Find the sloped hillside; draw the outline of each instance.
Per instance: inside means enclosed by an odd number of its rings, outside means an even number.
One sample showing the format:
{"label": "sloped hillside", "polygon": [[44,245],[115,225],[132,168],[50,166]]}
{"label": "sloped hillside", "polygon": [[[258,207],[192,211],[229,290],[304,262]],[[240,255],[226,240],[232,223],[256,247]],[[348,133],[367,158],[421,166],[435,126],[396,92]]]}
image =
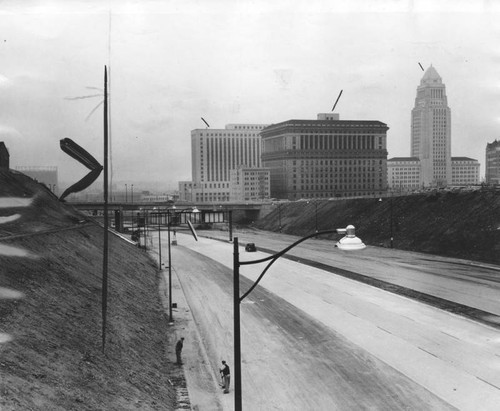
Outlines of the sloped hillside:
{"label": "sloped hillside", "polygon": [[355,226],[360,237],[368,244],[386,247],[390,247],[392,234],[394,248],[495,263],[500,264],[500,191],[481,190],[470,192],[453,192],[443,191],[407,196],[397,196],[380,199],[365,199],[328,201],[324,200],[283,203],[273,206],[272,211],[254,224],[257,228],[274,231],[278,231],[280,222],[284,233],[302,236],[314,232],[316,225],[319,230],[341,227],[351,224]]}
{"label": "sloped hillside", "polygon": [[59,202],[42,186],[20,174],[1,171],[0,177],[0,410],[119,410],[132,409],[157,410],[174,409],[175,395],[166,377],[170,365],[165,354],[167,344],[172,344],[166,331],[166,321],[159,298],[157,270],[145,253],[115,236],[110,236],[109,291],[106,348],[102,351],[101,328],[102,228],[86,221],[78,212]]}
{"label": "sloped hillside", "polygon": [[0,237],[7,235],[33,233],[45,230],[69,226],[71,226],[84,218],[72,208],[58,201],[56,197],[45,187],[24,174],[12,170],[0,169],[0,215],[5,217],[16,215],[23,218],[18,218],[7,223],[0,221]]}

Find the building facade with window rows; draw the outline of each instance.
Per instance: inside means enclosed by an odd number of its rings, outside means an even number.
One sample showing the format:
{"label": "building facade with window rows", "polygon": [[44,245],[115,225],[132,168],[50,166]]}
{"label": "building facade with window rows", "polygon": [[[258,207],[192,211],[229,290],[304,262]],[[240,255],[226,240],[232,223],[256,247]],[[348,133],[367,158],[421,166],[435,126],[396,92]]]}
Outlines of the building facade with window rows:
{"label": "building facade with window rows", "polygon": [[395,157],[387,160],[388,180],[388,187],[397,192],[409,192],[416,191],[422,188],[421,175],[421,167],[420,160],[415,157]]}
{"label": "building facade with window rows", "polygon": [[452,186],[463,186],[476,185],[480,183],[480,165],[478,160],[466,157],[452,157]]}
{"label": "building facade with window rows", "polygon": [[230,189],[231,171],[240,167],[255,168],[261,168],[261,141],[259,133],[266,125],[262,124],[229,124],[223,129],[196,129],[191,131],[192,177],[192,182],[179,182],[179,192],[187,200],[197,203],[227,202],[230,198],[231,188]]}
{"label": "building facade with window rows", "polygon": [[500,140],[496,140],[493,142],[487,144],[486,149],[486,153],[485,162],[486,160],[485,169],[485,180],[486,184],[495,185],[500,185]]}
{"label": "building facade with window rows", "polygon": [[424,187],[442,187],[451,184],[452,180],[451,157],[451,112],[448,106],[445,85],[434,67],[430,66],[425,72],[417,89],[417,94],[415,100],[415,105],[411,113],[411,157],[419,157],[421,164],[421,179]]}
{"label": "building facade with window rows", "polygon": [[388,126],[378,121],[324,120],[326,114],[318,114],[318,120],[290,120],[267,127],[261,131],[262,141],[262,166],[271,169],[271,197],[281,199],[297,200],[303,198],[360,197],[381,195],[387,191],[387,154],[386,143]]}
{"label": "building facade with window rows", "polygon": [[230,198],[230,202],[264,201],[270,199],[270,172],[268,169],[260,168],[252,168],[240,167],[231,171]]}

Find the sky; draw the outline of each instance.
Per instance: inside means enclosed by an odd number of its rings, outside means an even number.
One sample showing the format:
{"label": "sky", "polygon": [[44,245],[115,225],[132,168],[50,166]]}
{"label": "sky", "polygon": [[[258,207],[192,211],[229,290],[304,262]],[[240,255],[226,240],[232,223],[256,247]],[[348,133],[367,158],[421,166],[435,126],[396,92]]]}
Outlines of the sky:
{"label": "sky", "polygon": [[73,183],[88,173],[87,169],[59,149],[61,138],[71,138],[103,163],[103,106],[92,112],[102,101],[105,65],[109,70],[112,178],[116,190],[124,190],[124,184],[151,182],[151,186],[169,190],[178,189],[177,181],[191,180],[191,130],[206,127],[201,117],[213,128],[222,128],[231,123],[277,123],[291,119],[315,119],[318,113],[330,113],[339,93],[344,90],[335,110],[343,120],[377,120],[388,124],[388,158],[410,155],[410,119],[417,88],[424,73],[419,63],[426,69],[432,64],[443,79],[452,116],[452,155],[479,159],[483,176],[486,144],[500,138],[500,3],[493,0],[410,1],[390,0],[273,0],[144,0],[140,1],[0,0],[0,141],[4,141],[10,152],[11,166],[58,166],[59,181]]}

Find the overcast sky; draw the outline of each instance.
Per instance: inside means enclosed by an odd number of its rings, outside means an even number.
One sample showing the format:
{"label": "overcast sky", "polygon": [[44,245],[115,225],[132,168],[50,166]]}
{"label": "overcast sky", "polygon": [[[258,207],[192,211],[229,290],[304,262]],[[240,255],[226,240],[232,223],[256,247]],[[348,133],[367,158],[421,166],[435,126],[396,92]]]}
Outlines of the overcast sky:
{"label": "overcast sky", "polygon": [[[426,70],[432,63],[445,83],[452,116],[452,155],[472,157],[480,161],[483,176],[486,144],[500,137],[500,1],[391,1],[273,0],[91,1],[0,1],[0,141],[5,141],[11,155],[11,166],[59,166],[59,180],[71,182],[89,171],[59,149],[59,139],[72,138],[102,162],[103,146],[102,106],[86,119],[102,98],[104,65],[110,66],[110,89],[113,180],[120,185],[148,180],[176,189],[178,180],[191,180],[190,130],[205,127],[202,117],[215,129],[231,123],[276,123],[292,119],[314,119],[319,112],[330,112],[339,92],[344,90],[335,110],[343,120],[378,120],[388,124],[388,157],[410,156],[410,116],[418,84],[423,75],[419,62]],[[87,99],[68,98],[98,95]]]}

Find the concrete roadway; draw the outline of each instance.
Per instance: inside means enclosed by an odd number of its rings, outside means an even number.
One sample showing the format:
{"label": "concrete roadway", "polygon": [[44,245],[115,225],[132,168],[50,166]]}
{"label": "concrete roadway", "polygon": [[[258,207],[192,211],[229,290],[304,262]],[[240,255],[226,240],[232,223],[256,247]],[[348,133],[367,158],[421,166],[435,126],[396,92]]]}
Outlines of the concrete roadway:
{"label": "concrete roadway", "polygon": [[[279,259],[262,282],[242,304],[242,365],[243,404],[245,409],[257,410],[280,409],[286,410],[375,409],[497,409],[500,402],[500,337],[495,329],[388,292],[286,259]],[[185,372],[200,368],[192,362],[205,361],[213,380],[222,358],[232,364],[232,244],[202,238],[196,243],[191,237],[178,234],[179,246],[172,248],[173,267],[198,329],[199,342],[207,353],[207,360],[187,356]],[[474,295],[487,295],[485,308],[498,309],[492,297],[476,286],[466,287],[467,262],[438,259],[433,264],[428,256],[390,251],[391,259],[381,255],[380,249],[368,249],[359,254],[344,254],[336,250],[331,253],[331,242],[311,240],[298,250],[298,258],[334,260],[335,265],[354,271],[376,272],[386,280],[394,278],[407,286],[416,283],[423,287],[434,282],[428,278],[434,267],[449,264],[460,267],[449,282],[443,280],[451,276],[439,274],[436,289],[444,296],[456,295],[472,302]],[[267,236],[237,233],[241,243],[254,242],[260,247],[280,249],[293,242],[292,238]],[[242,267],[242,293],[263,269],[263,265]],[[219,395],[214,407],[197,405],[196,395],[190,400],[201,409],[232,409],[232,393],[226,396]],[[499,286],[494,278],[488,277],[495,268],[476,267],[482,273],[479,283],[485,282],[486,288]],[[241,260],[262,258],[263,253],[245,253],[242,249]],[[447,283],[462,284],[462,292],[447,290]],[[199,387],[189,387],[190,393],[200,391]],[[421,274],[426,281],[416,280]],[[197,379],[187,377],[188,383]]]}
{"label": "concrete roadway", "polygon": [[[361,252],[357,252],[354,259],[348,252],[344,252],[332,247],[332,240],[310,239],[291,250],[287,255],[296,257],[297,261],[308,260],[320,263],[343,270],[351,271],[365,276],[413,290],[480,310],[485,312],[478,314],[478,320],[482,317],[492,325],[496,324],[500,325],[500,266],[432,255],[370,246]],[[255,243],[258,249],[270,250],[277,252],[296,241],[299,237],[253,230],[242,230],[234,233],[241,245],[251,242]],[[221,239],[228,240],[228,232],[206,231],[199,234]]]}

